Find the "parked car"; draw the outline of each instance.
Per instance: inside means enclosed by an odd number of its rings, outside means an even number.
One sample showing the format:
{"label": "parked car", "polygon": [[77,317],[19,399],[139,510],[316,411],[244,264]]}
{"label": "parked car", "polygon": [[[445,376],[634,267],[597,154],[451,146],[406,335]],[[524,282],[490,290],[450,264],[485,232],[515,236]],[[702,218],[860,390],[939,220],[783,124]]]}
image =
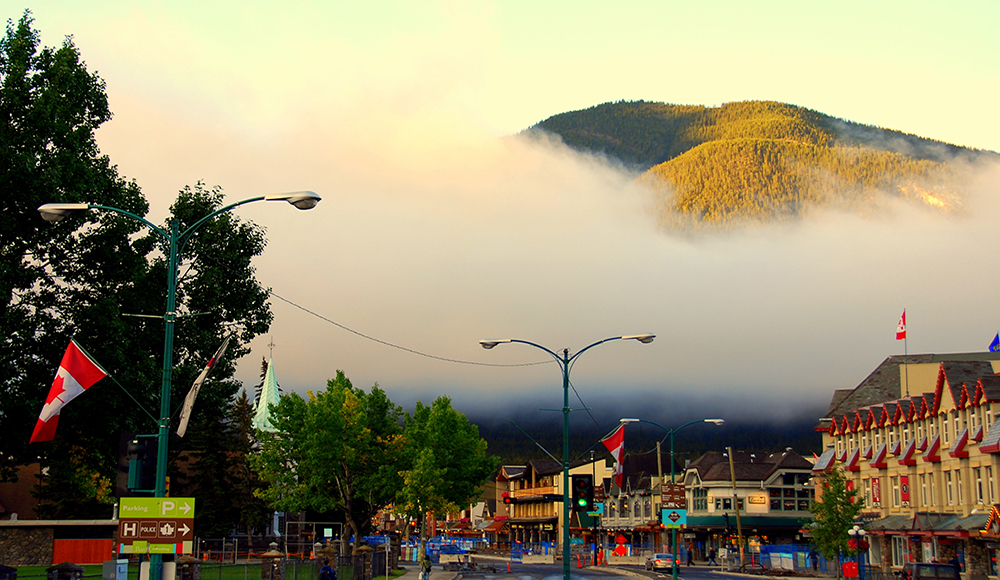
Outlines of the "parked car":
{"label": "parked car", "polygon": [[899,575],[902,580],[960,580],[959,570],[957,566],[953,564],[939,563],[917,563],[911,562],[906,564]]}
{"label": "parked car", "polygon": [[647,558],[645,565],[645,570],[656,570],[660,569],[664,570],[668,570],[672,569],[673,563],[673,558],[672,554],[662,553],[656,553]]}

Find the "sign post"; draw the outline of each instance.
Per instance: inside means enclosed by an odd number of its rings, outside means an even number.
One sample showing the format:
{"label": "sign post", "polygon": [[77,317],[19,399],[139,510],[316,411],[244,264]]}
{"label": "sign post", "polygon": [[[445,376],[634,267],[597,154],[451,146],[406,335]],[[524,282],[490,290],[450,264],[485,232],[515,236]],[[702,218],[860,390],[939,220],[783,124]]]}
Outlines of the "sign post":
{"label": "sign post", "polygon": [[152,554],[190,554],[193,550],[193,533],[195,510],[195,498],[183,498],[154,497],[156,498],[121,498],[118,530],[119,552],[123,554],[137,553]]}

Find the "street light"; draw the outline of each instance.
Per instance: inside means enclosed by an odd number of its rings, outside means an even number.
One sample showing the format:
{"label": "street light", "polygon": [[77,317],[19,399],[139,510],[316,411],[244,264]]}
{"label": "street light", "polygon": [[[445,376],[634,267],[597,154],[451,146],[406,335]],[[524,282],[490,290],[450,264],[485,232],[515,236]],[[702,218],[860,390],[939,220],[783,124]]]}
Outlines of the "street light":
{"label": "street light", "polygon": [[[674,438],[676,432],[688,426],[700,423],[710,423],[719,426],[724,425],[724,420],[717,418],[691,421],[675,428],[668,428],[655,422],[636,418],[623,418],[619,420],[621,424],[638,422],[651,424],[668,432],[664,439],[669,437],[670,441],[670,453],[671,485],[675,484]],[[671,527],[672,537],[673,560],[672,571],[672,579],[677,580],[678,574],[678,570],[677,527]],[[659,442],[657,446],[657,451],[659,451]],[[662,501],[662,492],[661,494],[661,503]]]}
{"label": "street light", "polygon": [[519,343],[529,345],[544,351],[550,355],[560,364],[563,377],[563,391],[564,395],[563,416],[563,459],[562,463],[563,479],[563,525],[562,542],[563,576],[564,580],[570,580],[570,533],[569,529],[570,521],[569,472],[569,376],[572,363],[582,354],[593,347],[610,341],[621,340],[636,340],[644,344],[651,343],[656,336],[652,334],[640,334],[607,338],[591,344],[579,351],[571,357],[568,354],[568,349],[563,349],[562,356],[544,346],[528,341],[516,339],[486,340],[478,341],[484,349],[490,350],[499,344],[512,343]]}
{"label": "street light", "polygon": [[859,580],[864,580],[864,553],[868,547],[865,537],[867,531],[857,524],[847,531],[850,538],[849,547],[850,549],[850,543],[854,543],[854,548],[858,553],[856,560],[858,564],[858,570]]}
{"label": "street light", "polygon": [[[75,211],[98,209],[120,214],[140,222],[169,244],[167,268],[167,302],[164,317],[165,324],[164,357],[162,375],[160,409],[157,438],[157,458],[154,497],[165,497],[170,415],[170,404],[174,323],[177,316],[175,309],[179,259],[185,244],[198,228],[213,218],[242,205],[258,201],[286,201],[302,211],[315,207],[322,198],[310,191],[267,195],[250,198],[225,206],[198,220],[181,233],[177,219],[171,220],[169,233],[141,216],[119,208],[87,203],[48,203],[37,208],[44,220],[52,222],[60,221]],[[150,578],[158,580],[161,574],[162,555],[154,554],[151,558]]]}

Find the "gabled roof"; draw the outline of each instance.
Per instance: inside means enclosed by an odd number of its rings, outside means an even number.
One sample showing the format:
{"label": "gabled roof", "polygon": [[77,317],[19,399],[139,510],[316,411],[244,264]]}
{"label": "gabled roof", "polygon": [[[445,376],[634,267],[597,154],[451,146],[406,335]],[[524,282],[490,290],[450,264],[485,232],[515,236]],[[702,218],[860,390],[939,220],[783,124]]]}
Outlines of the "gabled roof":
{"label": "gabled roof", "polygon": [[[738,451],[733,453],[733,470],[736,481],[753,482],[765,481],[780,470],[793,470],[812,471],[813,464],[794,451],[790,449],[781,453],[763,454],[754,454]],[[702,482],[715,481],[732,481],[728,455],[718,452],[708,452],[690,463],[687,470],[695,470]]]}
{"label": "gabled roof", "polygon": [[988,376],[982,376],[978,378],[982,388],[983,396],[987,401],[993,402],[1000,401],[1000,375],[992,375]]}
{"label": "gabled roof", "polygon": [[[900,364],[944,363],[948,385],[959,386],[966,382],[973,384],[981,377],[993,376],[991,361],[1000,361],[1000,352],[979,352],[972,353],[895,355],[888,357],[880,364],[853,390],[835,390],[830,405],[824,417],[843,420],[850,412],[891,401],[904,400],[901,396]],[[936,412],[934,393],[927,393],[931,399],[925,400],[928,411]],[[996,383],[991,382],[995,387],[992,392],[1000,401],[1000,382]],[[921,398],[921,394],[913,394],[912,398]],[[903,408],[904,413],[910,410],[907,406]],[[838,431],[843,427],[839,424]]]}
{"label": "gabled roof", "polygon": [[[658,475],[658,469],[662,467],[663,474],[669,475],[670,471],[670,453],[660,453],[659,465],[657,459],[657,453],[653,452],[639,453],[627,452],[624,459],[623,474],[627,476],[639,474]],[[684,468],[675,462],[674,469],[676,474],[681,474]]]}
{"label": "gabled roof", "polygon": [[528,468],[540,476],[559,474],[562,472],[562,462],[551,460],[532,460],[528,462]]}
{"label": "gabled roof", "polygon": [[500,472],[497,478],[497,481],[512,480],[522,478],[527,470],[526,466],[505,465],[501,467]]}
{"label": "gabled roof", "polygon": [[987,361],[947,361],[941,363],[941,370],[947,382],[948,392],[955,408],[962,408],[962,391],[964,384],[975,385],[980,377],[993,375],[992,365]]}

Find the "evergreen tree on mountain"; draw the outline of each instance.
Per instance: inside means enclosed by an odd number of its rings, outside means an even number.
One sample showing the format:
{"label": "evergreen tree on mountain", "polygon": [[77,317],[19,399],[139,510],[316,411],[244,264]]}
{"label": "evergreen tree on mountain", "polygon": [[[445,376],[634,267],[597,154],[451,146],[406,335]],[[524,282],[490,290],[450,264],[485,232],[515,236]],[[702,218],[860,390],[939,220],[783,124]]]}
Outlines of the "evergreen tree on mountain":
{"label": "evergreen tree on mountain", "polygon": [[719,107],[686,106],[638,101],[611,103],[553,116],[527,131],[553,133],[573,149],[600,154],[642,174],[637,183],[649,188],[656,197],[661,224],[670,229],[688,229],[704,225],[724,226],[795,219],[816,208],[834,207],[861,213],[877,212],[882,197],[898,198],[942,210],[960,209],[964,183],[952,163],[998,158],[996,154],[959,147],[895,131],[855,124],[795,105],[764,101],[729,102]]}
{"label": "evergreen tree on mountain", "polygon": [[[155,433],[162,374],[163,319],[130,317],[134,314],[164,316],[166,280],[163,241],[134,219],[103,210],[79,211],[54,224],[43,221],[36,208],[50,202],[91,203],[118,208],[145,217],[149,206],[135,183],[125,180],[97,146],[94,131],[111,118],[103,81],[86,67],[70,37],[57,48],[42,47],[29,11],[17,23],[9,22],[0,46],[0,325],[0,432],[0,478],[12,478],[16,466],[40,460],[43,468],[39,513],[46,517],[105,518],[110,512],[108,488],[115,477],[120,433]],[[172,407],[178,408],[193,380],[229,332],[236,335],[225,357],[199,395],[191,425],[218,417],[236,392],[233,361],[247,352],[245,343],[267,329],[271,319],[266,291],[257,284],[250,260],[265,247],[262,229],[227,213],[205,224],[186,244],[178,290],[178,312],[200,314],[178,320],[174,346]],[[28,439],[70,338],[75,338],[110,375],[64,407],[54,442],[28,445]],[[199,184],[183,189],[170,210],[170,220],[179,220],[182,229],[222,205],[222,191]]]}

